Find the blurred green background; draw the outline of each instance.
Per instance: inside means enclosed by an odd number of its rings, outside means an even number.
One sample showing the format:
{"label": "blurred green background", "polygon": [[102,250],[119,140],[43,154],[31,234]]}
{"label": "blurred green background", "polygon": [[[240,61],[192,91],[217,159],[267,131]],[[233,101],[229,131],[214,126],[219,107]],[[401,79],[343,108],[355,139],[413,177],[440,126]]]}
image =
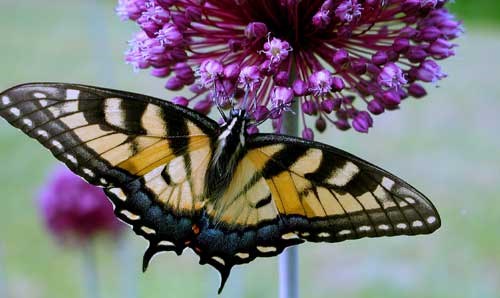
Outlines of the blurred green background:
{"label": "blurred green background", "polygon": [[[444,227],[430,236],[370,239],[334,244],[305,244],[300,247],[300,288],[302,297],[500,297],[500,120],[500,86],[497,73],[500,59],[500,2],[491,0],[459,0],[448,6],[465,20],[466,33],[458,42],[457,55],[441,65],[450,76],[434,87],[428,86],[429,94],[425,99],[406,102],[399,111],[387,113],[375,119],[375,125],[368,135],[330,130],[320,139],[380,165],[410,182],[429,196],[441,212]],[[0,0],[0,90],[19,83],[33,81],[61,81],[100,85],[168,98],[161,81],[150,77],[147,72],[135,73],[122,60],[127,41],[138,28],[130,22],[121,22],[114,14],[114,1],[77,0],[27,1]],[[82,256],[79,250],[59,247],[45,232],[33,201],[47,173],[55,164],[51,154],[1,120],[0,125],[0,297],[83,297],[82,278]],[[139,272],[146,242],[129,231],[124,238],[116,243],[102,238],[96,243],[100,287],[104,297],[205,297],[214,297],[219,280],[216,272],[207,266],[198,266],[196,257],[189,252],[178,258],[173,254],[163,254],[155,258],[146,275]],[[271,297],[277,297],[277,258],[264,258],[235,270],[222,297]]]}

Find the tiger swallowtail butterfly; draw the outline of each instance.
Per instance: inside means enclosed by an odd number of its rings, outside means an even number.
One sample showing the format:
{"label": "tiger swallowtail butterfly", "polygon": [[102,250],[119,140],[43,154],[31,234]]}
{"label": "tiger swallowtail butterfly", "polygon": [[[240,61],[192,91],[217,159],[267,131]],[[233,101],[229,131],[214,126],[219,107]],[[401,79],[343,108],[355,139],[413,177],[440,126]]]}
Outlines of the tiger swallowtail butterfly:
{"label": "tiger swallowtail butterfly", "polygon": [[83,85],[59,83],[32,83],[13,87],[0,94],[0,115],[13,125],[48,148],[55,157],[88,182],[102,188],[114,205],[116,216],[133,227],[134,232],[150,241],[143,259],[143,271],[151,259],[159,251],[175,251],[179,256],[187,246],[200,257],[200,264],[210,264],[221,273],[220,293],[234,265],[248,263],[258,257],[268,257],[280,254],[287,247],[305,242],[336,242],[367,237],[428,234],[440,227],[440,218],[434,206],[424,195],[404,181],[382,169],[339,149],[317,142],[276,134],[247,134],[248,118],[244,109],[233,109],[223,126],[190,109],[144,95]]}

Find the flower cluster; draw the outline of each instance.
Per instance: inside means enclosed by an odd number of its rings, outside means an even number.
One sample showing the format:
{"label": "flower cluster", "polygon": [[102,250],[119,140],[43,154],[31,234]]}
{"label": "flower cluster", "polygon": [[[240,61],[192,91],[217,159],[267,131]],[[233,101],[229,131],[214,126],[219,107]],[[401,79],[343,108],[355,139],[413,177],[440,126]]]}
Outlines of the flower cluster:
{"label": "flower cluster", "polygon": [[99,233],[107,233],[112,235],[116,235],[121,232],[124,225],[117,220],[113,213],[113,209],[111,204],[101,189],[91,185],[81,179],[65,167],[60,167],[55,170],[41,192],[38,201],[40,212],[47,228],[57,239],[66,242],[84,242],[89,240],[93,236]]}
{"label": "flower cluster", "polygon": [[200,112],[208,113],[214,104],[221,108],[237,106],[247,109],[257,122],[271,118],[276,131],[280,131],[283,112],[289,110],[293,101],[298,101],[303,121],[303,136],[309,139],[314,137],[311,129],[307,127],[306,115],[314,116],[316,129],[322,132],[330,122],[343,131],[351,127],[360,132],[367,132],[373,123],[372,116],[398,108],[402,101],[409,96],[419,98],[427,94],[422,83],[435,82],[446,76],[436,62],[454,54],[452,39],[458,37],[462,31],[461,25],[443,6],[448,0],[175,0],[120,0],[116,11],[122,18],[136,21],[142,30],[134,36],[125,59],[137,69],[152,68],[152,76],[167,78],[165,87],[170,90],[179,90],[187,86],[193,95],[188,98],[179,96],[172,99],[176,104],[189,105]]}

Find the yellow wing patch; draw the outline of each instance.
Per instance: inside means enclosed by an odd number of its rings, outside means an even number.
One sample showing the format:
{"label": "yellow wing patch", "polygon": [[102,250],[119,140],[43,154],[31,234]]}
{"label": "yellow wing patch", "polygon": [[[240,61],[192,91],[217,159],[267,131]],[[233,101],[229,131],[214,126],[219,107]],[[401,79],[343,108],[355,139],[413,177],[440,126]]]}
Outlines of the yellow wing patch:
{"label": "yellow wing patch", "polygon": [[208,144],[189,152],[187,156],[178,156],[172,159],[168,162],[157,167],[153,170],[147,173],[144,177],[145,186],[154,194],[155,200],[173,212],[179,214],[200,210],[204,205],[203,190],[204,180],[211,154]]}
{"label": "yellow wing patch", "polygon": [[258,163],[254,163],[248,156],[240,161],[233,175],[232,181],[221,198],[212,203],[207,203],[206,207],[209,215],[217,222],[221,222],[230,226],[251,227],[265,221],[275,219],[278,215],[277,205],[271,201],[272,190],[264,178],[260,174],[265,161]]}

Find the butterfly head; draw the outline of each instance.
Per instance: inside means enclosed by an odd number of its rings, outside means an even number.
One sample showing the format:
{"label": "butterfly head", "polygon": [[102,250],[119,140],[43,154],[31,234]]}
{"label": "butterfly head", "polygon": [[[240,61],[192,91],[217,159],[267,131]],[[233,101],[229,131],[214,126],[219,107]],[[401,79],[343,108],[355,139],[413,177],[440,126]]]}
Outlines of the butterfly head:
{"label": "butterfly head", "polygon": [[247,125],[249,121],[247,114],[245,109],[232,108],[229,114],[229,116],[225,123],[222,127],[227,133],[222,135],[229,135],[243,137],[245,133]]}
{"label": "butterfly head", "polygon": [[230,112],[229,122],[233,119],[235,118],[246,119],[246,110],[244,109],[232,108]]}

